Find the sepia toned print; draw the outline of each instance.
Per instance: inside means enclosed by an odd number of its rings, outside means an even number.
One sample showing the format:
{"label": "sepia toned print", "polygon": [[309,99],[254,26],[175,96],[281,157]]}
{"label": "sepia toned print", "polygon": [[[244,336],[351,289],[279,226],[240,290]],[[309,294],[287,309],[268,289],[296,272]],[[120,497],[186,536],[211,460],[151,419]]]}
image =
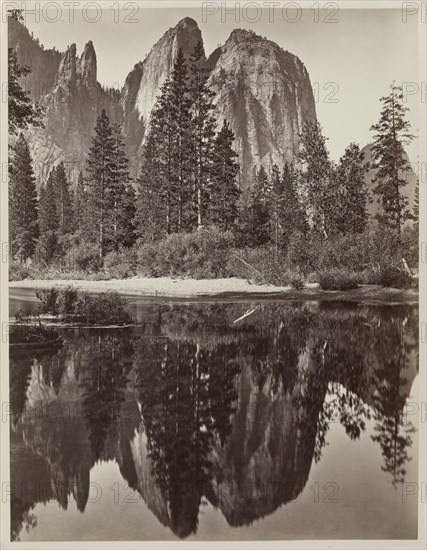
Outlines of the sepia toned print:
{"label": "sepia toned print", "polygon": [[302,544],[311,549],[350,540],[383,548],[420,548],[425,540],[425,305],[423,301],[425,278],[425,74],[419,63],[424,38],[423,3],[370,4],[263,2],[146,3],[142,2],[4,2],[3,26],[7,33],[7,124],[5,210],[2,285],[9,311],[3,309],[2,348],[8,367],[3,399],[2,510],[4,547],[30,547],[35,543],[111,543],[116,547],[185,541],[201,548],[206,544]]}

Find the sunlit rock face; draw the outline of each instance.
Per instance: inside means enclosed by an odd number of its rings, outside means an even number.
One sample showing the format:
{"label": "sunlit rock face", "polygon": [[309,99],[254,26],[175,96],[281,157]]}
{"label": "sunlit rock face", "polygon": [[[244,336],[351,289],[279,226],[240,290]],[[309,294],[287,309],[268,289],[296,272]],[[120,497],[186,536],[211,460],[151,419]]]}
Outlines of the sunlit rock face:
{"label": "sunlit rock face", "polygon": [[196,44],[202,40],[201,32],[194,20],[190,18],[184,18],[175,27],[168,30],[153,47],[145,59],[136,65],[127,77],[122,91],[121,100],[124,116],[124,129],[127,139],[127,145],[130,156],[138,158],[143,140],[146,135],[151,113],[154,106],[161,87],[171,72],[175,58],[180,48],[188,59]]}
{"label": "sunlit rock face", "polygon": [[232,32],[226,43],[212,54],[208,62],[212,67],[209,82],[216,93],[216,113],[220,124],[225,118],[229,121],[236,137],[236,147],[240,155],[242,190],[246,189],[252,185],[254,168],[262,164],[269,170],[275,162],[282,167],[284,162],[293,160],[298,147],[299,136],[306,121],[316,120],[314,96],[307,70],[298,57],[280,48],[277,44],[250,31],[238,29]]}
{"label": "sunlit rock face", "polygon": [[[162,85],[171,72],[176,54],[181,47],[188,60],[195,45],[203,38],[195,20],[187,17],[165,33],[153,47],[144,60],[137,63],[128,75],[121,91],[103,88],[97,81],[97,63],[94,45],[89,40],[80,56],[72,43],[64,53],[43,49],[23,25],[13,20],[9,24],[9,45],[17,50],[19,63],[29,65],[32,72],[24,81],[27,90],[39,89],[36,99],[46,108],[45,129],[30,129],[29,141],[34,160],[38,184],[45,180],[52,165],[64,159],[69,176],[74,183],[83,167],[96,120],[104,107],[112,122],[122,123],[132,175],[137,175],[141,164],[141,148],[146,138],[151,113]],[[286,162],[293,159],[298,146],[299,134],[305,121],[315,119],[315,103],[308,73],[304,65],[298,58],[267,39],[248,31],[238,29],[233,31],[225,44],[213,52],[206,64],[210,85],[216,93],[215,110],[219,125],[227,118],[236,136],[235,148],[239,155],[241,170],[239,183],[242,190],[251,188],[254,168],[261,163],[269,170],[274,162],[281,166]]]}
{"label": "sunlit rock face", "polygon": [[45,49],[32,37],[24,26],[12,19],[9,23],[9,46],[16,49],[19,64],[29,66],[32,72],[23,81],[23,88],[31,92],[31,98],[41,103],[45,110],[44,122],[45,128],[30,128],[26,134],[33,159],[36,177],[38,186],[47,179],[49,172],[56,163],[64,160],[67,173],[72,181],[76,183],[79,172],[83,169],[93,130],[98,116],[104,107],[113,122],[121,123],[122,117],[118,91],[104,89],[97,81],[97,62],[95,50],[91,40],[87,43],[80,56],[77,51],[75,44],[71,44],[64,53]]}

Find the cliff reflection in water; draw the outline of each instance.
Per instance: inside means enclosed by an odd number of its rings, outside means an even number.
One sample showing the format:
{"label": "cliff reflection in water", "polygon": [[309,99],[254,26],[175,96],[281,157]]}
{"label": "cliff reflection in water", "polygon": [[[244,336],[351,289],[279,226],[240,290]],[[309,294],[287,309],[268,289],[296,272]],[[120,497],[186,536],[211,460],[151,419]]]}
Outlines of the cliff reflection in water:
{"label": "cliff reflection in water", "polygon": [[[34,505],[54,499],[66,510],[71,497],[83,513],[89,497],[90,469],[99,461],[115,460],[127,485],[139,493],[160,522],[181,538],[197,532],[200,508],[205,499],[220,510],[230,526],[246,525],[271,513],[300,494],[308,479],[311,463],[321,460],[330,423],[340,421],[350,439],[359,439],[369,418],[375,420],[373,439],[381,449],[384,471],[393,485],[403,481],[415,430],[409,422],[404,422],[403,408],[418,367],[417,309],[409,307],[367,307],[339,304],[261,304],[174,305],[146,306],[144,326],[131,329],[64,329],[65,347],[56,353],[10,354],[12,420],[11,425],[12,537],[17,541],[23,528],[29,530],[37,524]],[[256,311],[236,323],[248,307]]]}

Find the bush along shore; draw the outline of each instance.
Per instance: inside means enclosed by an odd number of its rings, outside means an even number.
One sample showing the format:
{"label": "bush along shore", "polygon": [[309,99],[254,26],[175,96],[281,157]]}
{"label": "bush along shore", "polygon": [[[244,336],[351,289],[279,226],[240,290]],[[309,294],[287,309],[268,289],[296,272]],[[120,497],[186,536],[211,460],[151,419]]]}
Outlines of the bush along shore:
{"label": "bush along shore", "polygon": [[[214,279],[235,277],[263,285],[290,286],[298,290],[312,283],[318,283],[323,290],[350,290],[362,285],[377,285],[393,288],[409,288],[417,286],[416,270],[418,261],[418,251],[410,229],[398,239],[393,231],[383,228],[376,228],[361,234],[326,239],[297,235],[291,239],[286,253],[268,245],[256,247],[238,247],[236,237],[230,232],[221,232],[215,228],[168,236],[161,241],[112,252],[107,255],[103,267],[99,265],[97,253],[90,247],[81,247],[73,262],[52,264],[49,268],[34,261],[25,264],[15,261],[10,262],[10,281],[32,280],[78,280],[97,281],[138,277],[179,277],[193,279]],[[207,281],[206,294],[209,289]]]}
{"label": "bush along shore", "polygon": [[134,323],[128,309],[127,301],[117,292],[105,292],[95,295],[91,295],[84,293],[79,294],[74,288],[69,287],[64,289],[53,288],[45,290],[36,290],[36,296],[41,302],[37,312],[29,310],[19,310],[15,316],[18,327],[25,321],[36,318],[51,322],[58,322],[62,324],[105,326],[127,326]]}

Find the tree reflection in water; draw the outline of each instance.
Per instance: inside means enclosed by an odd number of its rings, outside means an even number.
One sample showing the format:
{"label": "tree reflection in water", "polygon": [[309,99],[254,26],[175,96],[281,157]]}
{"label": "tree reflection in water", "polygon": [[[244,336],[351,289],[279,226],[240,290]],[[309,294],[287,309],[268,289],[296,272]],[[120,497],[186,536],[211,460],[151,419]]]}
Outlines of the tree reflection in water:
{"label": "tree reflection in water", "polygon": [[[345,304],[258,303],[251,304],[160,305],[140,328],[115,330],[101,329],[64,331],[68,344],[56,353],[11,354],[11,478],[17,487],[43,479],[46,489],[29,497],[16,491],[12,499],[12,536],[15,541],[24,527],[31,529],[37,521],[31,511],[37,503],[54,498],[65,509],[71,497],[83,513],[88,499],[91,467],[98,461],[115,460],[126,483],[139,492],[158,519],[181,538],[197,532],[200,506],[207,500],[220,509],[230,526],[246,525],[269,514],[301,493],[308,479],[312,461],[320,461],[331,422],[340,422],[351,439],[360,439],[371,417],[375,420],[372,440],[380,445],[384,469],[394,485],[403,482],[415,428],[402,416],[411,381],[416,374],[417,332],[417,309],[409,307],[373,307]],[[73,403],[71,418],[63,414],[53,423],[45,411],[53,405],[63,409]],[[255,310],[251,315],[241,318],[248,306]]]}

